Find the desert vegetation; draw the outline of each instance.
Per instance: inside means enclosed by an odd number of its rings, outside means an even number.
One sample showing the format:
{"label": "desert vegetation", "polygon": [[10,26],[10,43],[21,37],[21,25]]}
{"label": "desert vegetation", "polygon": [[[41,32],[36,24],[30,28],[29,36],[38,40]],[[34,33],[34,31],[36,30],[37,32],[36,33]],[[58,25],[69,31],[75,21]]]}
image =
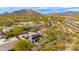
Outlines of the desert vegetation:
{"label": "desert vegetation", "polygon": [[[79,49],[79,27],[78,29],[79,23],[79,14],[61,15],[62,14],[58,15],[58,14],[53,15],[55,14],[49,15],[42,15],[33,11],[30,11],[34,14],[32,15],[31,16],[29,12],[29,15],[21,13],[19,13],[23,11],[17,12],[17,11],[13,14],[6,14],[0,15],[0,33],[1,31],[0,36],[2,41],[2,38],[5,38],[5,41],[10,41],[10,38],[15,37],[17,38],[17,40],[12,42],[13,49],[17,51],[74,51],[74,50],[78,51]],[[20,36],[25,35],[22,37]],[[11,29],[9,29],[6,28],[10,28]],[[6,30],[4,29],[8,29],[7,30]],[[29,33],[32,32],[34,33]]]}

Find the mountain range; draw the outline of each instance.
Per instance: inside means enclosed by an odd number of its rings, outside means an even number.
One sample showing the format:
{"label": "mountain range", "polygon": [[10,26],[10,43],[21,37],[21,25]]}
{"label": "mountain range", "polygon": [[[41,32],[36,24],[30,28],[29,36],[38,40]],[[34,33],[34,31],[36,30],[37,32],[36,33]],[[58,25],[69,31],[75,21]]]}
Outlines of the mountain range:
{"label": "mountain range", "polygon": [[[32,9],[27,9],[29,10],[25,9],[20,9],[22,10],[17,10],[10,13],[6,12],[1,14],[0,15],[14,15],[27,16],[32,16],[30,15],[35,16],[43,15],[43,14],[37,11]],[[79,11],[65,11],[63,12],[52,12],[48,14],[44,14],[44,15],[48,15],[57,14],[79,14]]]}
{"label": "mountain range", "polygon": [[0,14],[1,15],[11,15],[24,16],[37,16],[42,15],[42,14],[38,12],[31,9],[27,10],[25,9],[21,9],[23,10],[18,10],[11,13],[6,13],[6,12],[2,14]]}

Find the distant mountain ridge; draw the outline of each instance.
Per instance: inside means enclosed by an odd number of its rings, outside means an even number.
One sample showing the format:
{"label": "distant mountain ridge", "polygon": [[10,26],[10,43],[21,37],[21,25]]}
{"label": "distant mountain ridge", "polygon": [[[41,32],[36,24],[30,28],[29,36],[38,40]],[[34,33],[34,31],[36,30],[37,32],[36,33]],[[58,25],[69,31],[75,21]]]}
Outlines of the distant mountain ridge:
{"label": "distant mountain ridge", "polygon": [[34,10],[30,9],[29,10],[25,9],[21,9],[23,10],[18,10],[11,13],[4,12],[6,13],[0,14],[1,15],[10,15],[23,16],[35,16],[46,15],[50,15],[57,14],[61,15],[68,14],[79,14],[79,11],[69,11],[59,12],[55,12],[48,14],[43,14]]}
{"label": "distant mountain ridge", "polygon": [[31,9],[30,10],[22,9],[23,10],[18,10],[11,13],[6,13],[0,14],[1,15],[11,15],[24,16],[34,16],[32,15],[37,16],[42,14],[40,13],[38,13],[38,12]]}
{"label": "distant mountain ridge", "polygon": [[58,14],[79,14],[79,11],[65,11],[67,12],[62,12]]}
{"label": "distant mountain ridge", "polygon": [[67,14],[79,14],[79,11],[63,11],[65,12],[61,12],[51,13],[48,15],[57,14],[61,14],[59,15],[64,14],[62,15]]}

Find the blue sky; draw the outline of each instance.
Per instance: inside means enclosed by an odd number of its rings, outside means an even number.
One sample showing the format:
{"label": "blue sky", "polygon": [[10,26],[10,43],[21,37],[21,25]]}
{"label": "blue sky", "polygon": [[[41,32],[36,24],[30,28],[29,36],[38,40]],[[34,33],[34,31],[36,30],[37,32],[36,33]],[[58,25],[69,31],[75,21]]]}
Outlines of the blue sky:
{"label": "blue sky", "polygon": [[79,11],[79,7],[0,7],[0,13],[9,12],[10,13],[17,10],[26,9],[32,9],[43,14],[56,13],[68,11]]}

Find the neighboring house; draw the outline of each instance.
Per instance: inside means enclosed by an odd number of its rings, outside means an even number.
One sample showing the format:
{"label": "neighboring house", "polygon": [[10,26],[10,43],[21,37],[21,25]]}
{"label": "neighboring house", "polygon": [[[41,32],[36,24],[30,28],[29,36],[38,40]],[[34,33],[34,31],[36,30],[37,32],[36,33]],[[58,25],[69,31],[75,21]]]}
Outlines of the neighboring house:
{"label": "neighboring house", "polygon": [[34,32],[30,32],[29,35],[29,40],[32,40],[32,42],[37,42],[39,37],[43,36],[38,33]]}
{"label": "neighboring house", "polygon": [[28,39],[29,38],[28,34],[21,34],[23,35],[18,35],[18,38],[21,39]]}
{"label": "neighboring house", "polygon": [[2,31],[4,34],[9,33],[12,31],[12,27],[6,27],[8,28],[4,28]]}
{"label": "neighboring house", "polygon": [[38,47],[39,46],[43,45],[42,44],[37,42],[34,42],[33,45]]}
{"label": "neighboring house", "polygon": [[29,32],[31,33],[19,35],[18,38],[16,38],[18,37],[13,37],[8,39],[10,40],[6,41],[6,39],[0,39],[0,51],[7,51],[13,49],[13,42],[17,40],[18,40],[19,37],[21,40],[21,38],[24,39],[22,38],[30,40],[35,46],[39,46],[41,44],[37,42],[38,38],[42,36],[38,33],[33,32]]}
{"label": "neighboring house", "polygon": [[38,33],[32,32],[28,32],[30,33],[19,35],[18,38],[21,39],[27,39],[34,42],[38,40],[36,39],[42,36]]}
{"label": "neighboring house", "polygon": [[37,33],[32,35],[32,39],[36,39],[40,37],[41,37],[41,35]]}

